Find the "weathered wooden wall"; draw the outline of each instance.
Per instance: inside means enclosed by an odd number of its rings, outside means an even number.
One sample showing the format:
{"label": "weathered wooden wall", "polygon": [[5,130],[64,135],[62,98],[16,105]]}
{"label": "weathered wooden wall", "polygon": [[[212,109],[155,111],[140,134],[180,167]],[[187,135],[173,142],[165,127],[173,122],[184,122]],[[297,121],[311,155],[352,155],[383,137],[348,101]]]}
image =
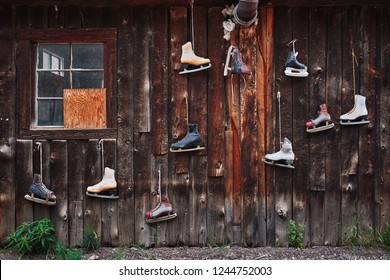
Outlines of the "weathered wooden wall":
{"label": "weathered wooden wall", "polygon": [[[390,36],[389,7],[260,7],[258,26],[233,32],[230,43],[223,40],[221,7],[194,6],[194,48],[197,55],[210,58],[212,66],[209,70],[187,75],[179,75],[181,46],[191,39],[191,10],[188,6],[120,7],[34,6],[0,6],[0,48],[10,55],[0,57],[0,238],[4,236],[24,221],[49,217],[56,224],[58,237],[68,246],[80,246],[84,226],[91,225],[99,232],[104,247],[134,244],[171,246],[233,243],[246,246],[287,245],[288,222],[292,218],[306,226],[305,244],[340,245],[349,234],[357,218],[361,225],[381,229],[390,219],[389,99]],[[117,72],[117,138],[107,139],[51,139],[17,138],[17,97],[20,81],[16,80],[16,57],[17,31],[32,28],[113,28],[118,29]],[[351,47],[355,50],[359,61],[357,91],[366,96],[371,124],[360,127],[340,127],[339,116],[353,107]],[[282,136],[291,139],[297,159],[294,170],[265,166],[262,161],[264,154],[279,150],[278,117],[276,91],[278,85],[281,93]],[[38,142],[42,143],[43,182],[58,196],[57,205],[50,208],[24,200],[34,172],[40,172]],[[158,169],[162,169],[162,192],[167,191],[178,217],[173,220],[152,225],[145,223],[145,212],[157,205]],[[101,200],[85,196],[86,187],[100,181],[104,165],[115,169],[120,199],[116,200]],[[172,154],[169,150],[170,144],[186,136],[186,121],[198,124],[206,149],[195,153]],[[254,70],[251,76],[223,77],[224,60],[230,44],[238,46],[246,63]],[[293,79],[283,74],[288,49],[285,44],[297,37],[298,60],[307,65],[310,73],[309,78]],[[305,122],[316,115],[319,103],[328,103],[328,109],[336,125],[333,130],[312,135],[305,132]],[[321,67],[320,76],[312,71],[316,67]],[[186,116],[186,101],[189,110]]]}

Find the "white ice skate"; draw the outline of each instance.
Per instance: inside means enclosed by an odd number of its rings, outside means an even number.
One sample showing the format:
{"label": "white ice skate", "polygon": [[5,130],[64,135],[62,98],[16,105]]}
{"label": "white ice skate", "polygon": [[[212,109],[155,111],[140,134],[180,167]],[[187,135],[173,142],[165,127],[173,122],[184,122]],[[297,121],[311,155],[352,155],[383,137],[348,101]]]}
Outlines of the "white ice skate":
{"label": "white ice skate", "polygon": [[154,223],[158,222],[172,219],[176,217],[177,217],[177,215],[172,209],[172,205],[169,201],[169,199],[167,195],[163,195],[161,200],[157,207],[147,212],[146,215],[147,219],[146,220],[147,223]]}
{"label": "white ice skate", "polygon": [[347,113],[340,116],[340,124],[343,125],[359,125],[371,123],[368,120],[368,112],[366,106],[366,97],[357,94],[356,96],[355,94],[355,100],[354,107]]}
{"label": "white ice skate", "polygon": [[331,118],[328,112],[327,113],[327,108],[326,104],[321,104],[320,107],[317,118],[313,119],[306,123],[306,131],[309,133],[313,133],[330,129],[334,127],[334,123],[331,122]]}
{"label": "white ice skate", "polygon": [[93,186],[89,186],[87,189],[86,195],[94,197],[113,199],[116,199],[120,197],[117,194],[117,183],[115,179],[115,170],[107,167],[106,166],[104,175],[101,181]]}
{"label": "white ice skate", "polygon": [[292,145],[290,141],[286,138],[284,138],[284,141],[280,150],[280,151],[270,154],[266,154],[264,160],[266,164],[274,165],[287,168],[294,168],[293,164],[294,162],[295,156],[292,149]]}
{"label": "white ice skate", "polygon": [[182,45],[182,53],[181,58],[182,70],[179,74],[185,74],[200,71],[205,70],[211,67],[210,59],[206,58],[200,57],[195,54],[193,50],[192,43],[190,42],[185,43],[187,44]]}

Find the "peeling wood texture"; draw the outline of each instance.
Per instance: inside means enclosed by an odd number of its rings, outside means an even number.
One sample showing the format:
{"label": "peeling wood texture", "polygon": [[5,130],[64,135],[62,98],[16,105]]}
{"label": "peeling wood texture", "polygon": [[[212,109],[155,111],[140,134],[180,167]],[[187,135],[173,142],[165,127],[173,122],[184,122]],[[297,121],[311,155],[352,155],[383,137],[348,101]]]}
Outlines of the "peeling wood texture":
{"label": "peeling wood texture", "polygon": [[[20,5],[0,5],[1,31],[0,46],[8,55],[0,57],[0,174],[0,232],[3,237],[25,221],[49,218],[56,224],[56,236],[67,246],[81,246],[83,231],[89,225],[99,234],[102,246],[119,246],[133,244],[148,246],[194,246],[228,244],[247,246],[287,246],[289,219],[305,225],[304,240],[305,245],[344,245],[357,223],[362,227],[382,230],[390,220],[389,104],[390,64],[390,5],[380,1],[326,1],[272,1],[260,1],[258,23],[250,28],[233,30],[229,43],[223,39],[222,10],[226,1],[196,1],[193,12],[187,1],[143,1],[141,5],[122,6],[122,1],[102,2],[95,6],[85,5],[86,1],[67,1],[68,5],[53,6],[53,0],[34,5],[19,0]],[[107,29],[118,38],[108,55],[113,59],[109,67],[113,80],[107,93],[113,96],[106,106],[107,129],[69,129],[57,131],[29,129],[33,108],[19,109],[18,104],[28,104],[34,88],[33,82],[23,82],[22,77],[32,76],[34,66],[26,58],[36,59],[36,52],[28,37],[34,29],[43,34],[58,29],[64,32],[80,29],[89,30],[85,40],[93,37],[94,29]],[[366,96],[370,125],[342,127],[338,118],[354,106],[351,53],[352,47],[357,55],[356,78],[356,92]],[[115,169],[119,199],[109,200],[94,198],[85,195],[87,187],[100,182],[104,175],[104,167]],[[35,204],[25,199],[34,174],[42,171],[44,184],[57,195],[57,204],[51,207]],[[167,193],[177,215],[175,219],[155,224],[146,224],[145,213],[159,204],[158,170],[161,170],[161,194]],[[211,59],[212,68],[180,76],[182,45],[193,40],[194,54]],[[267,165],[262,162],[265,154],[279,151],[284,136],[291,140],[296,158],[294,170]],[[189,153],[172,153],[169,146],[187,135],[187,123],[196,123],[203,140],[205,150]],[[242,52],[242,61],[252,68],[252,75],[223,77],[226,54],[231,44]],[[285,62],[293,37],[298,39],[295,45],[299,61],[308,67],[309,78],[291,78],[284,74]],[[315,117],[321,103],[326,103],[335,128],[311,135],[305,131],[305,122]],[[277,91],[281,93],[281,112],[279,120]]]}

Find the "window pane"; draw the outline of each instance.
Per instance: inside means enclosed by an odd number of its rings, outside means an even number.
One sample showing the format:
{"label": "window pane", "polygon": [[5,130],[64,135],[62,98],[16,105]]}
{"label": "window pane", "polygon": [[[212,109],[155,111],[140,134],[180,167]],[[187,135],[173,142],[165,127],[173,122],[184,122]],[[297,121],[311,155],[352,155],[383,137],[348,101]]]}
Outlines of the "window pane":
{"label": "window pane", "polygon": [[63,97],[63,88],[70,88],[70,78],[69,80],[70,74],[67,72],[54,72],[38,72],[38,97]]}
{"label": "window pane", "polygon": [[39,57],[38,65],[38,69],[56,69],[54,70],[63,69],[70,69],[70,48],[69,44],[38,44],[38,59]]}
{"label": "window pane", "polygon": [[72,56],[73,60],[72,69],[103,69],[103,44],[72,44]]}
{"label": "window pane", "polygon": [[103,73],[104,72],[101,71],[97,72],[73,72],[72,75],[72,81],[73,87],[71,87],[75,89],[80,88],[103,88],[104,86],[104,82]]}
{"label": "window pane", "polygon": [[63,101],[61,100],[39,100],[38,103],[38,126],[63,126],[64,121],[63,116]]}

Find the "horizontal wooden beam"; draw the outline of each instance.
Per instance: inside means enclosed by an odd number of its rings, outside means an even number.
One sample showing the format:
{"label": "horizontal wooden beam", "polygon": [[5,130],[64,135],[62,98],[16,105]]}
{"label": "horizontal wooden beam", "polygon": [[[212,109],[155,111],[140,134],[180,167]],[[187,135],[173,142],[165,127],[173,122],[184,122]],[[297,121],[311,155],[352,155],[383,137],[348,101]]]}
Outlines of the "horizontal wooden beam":
{"label": "horizontal wooden beam", "polygon": [[[181,6],[190,6],[191,0],[128,0],[52,0],[0,0],[0,5],[34,5],[51,6],[55,5],[60,6],[100,6],[98,7],[107,6],[157,6],[161,5],[172,6],[176,5]],[[373,6],[385,6],[390,4],[389,0],[342,0],[344,1],[336,0],[259,0],[259,5],[264,6],[343,6],[350,5]],[[201,6],[223,6],[233,4],[237,4],[239,0],[194,0],[194,5]]]}

